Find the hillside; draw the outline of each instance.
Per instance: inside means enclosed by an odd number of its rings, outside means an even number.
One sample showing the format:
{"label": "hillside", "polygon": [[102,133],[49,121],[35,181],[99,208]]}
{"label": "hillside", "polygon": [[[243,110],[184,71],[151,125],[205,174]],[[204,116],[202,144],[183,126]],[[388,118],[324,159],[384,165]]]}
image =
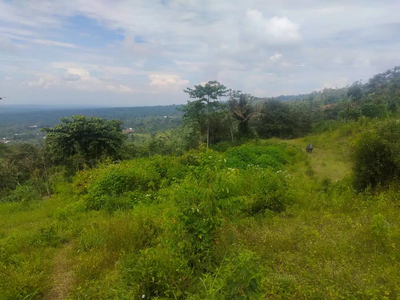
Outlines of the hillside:
{"label": "hillside", "polygon": [[[79,172],[70,183],[60,180],[52,182],[56,194],[43,200],[0,203],[0,299],[339,299],[396,299],[400,294],[400,268],[398,250],[400,246],[399,213],[397,189],[357,194],[351,186],[350,144],[360,130],[359,124],[347,124],[336,130],[293,140],[269,139],[229,148],[226,152],[192,150],[179,157],[161,157],[143,158],[116,164],[104,164],[95,169]],[[315,145],[313,154],[306,154],[304,148],[309,142]]]}

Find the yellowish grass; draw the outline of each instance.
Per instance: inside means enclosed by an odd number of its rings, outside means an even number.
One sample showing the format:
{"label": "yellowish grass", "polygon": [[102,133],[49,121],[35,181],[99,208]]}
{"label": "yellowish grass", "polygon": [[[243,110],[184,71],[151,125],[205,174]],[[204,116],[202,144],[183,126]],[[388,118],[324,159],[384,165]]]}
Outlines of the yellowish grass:
{"label": "yellowish grass", "polygon": [[48,294],[43,298],[46,300],[58,300],[67,299],[68,294],[73,284],[73,270],[71,260],[69,256],[72,249],[72,244],[69,244],[59,250],[54,259],[54,269],[52,279],[52,288]]}

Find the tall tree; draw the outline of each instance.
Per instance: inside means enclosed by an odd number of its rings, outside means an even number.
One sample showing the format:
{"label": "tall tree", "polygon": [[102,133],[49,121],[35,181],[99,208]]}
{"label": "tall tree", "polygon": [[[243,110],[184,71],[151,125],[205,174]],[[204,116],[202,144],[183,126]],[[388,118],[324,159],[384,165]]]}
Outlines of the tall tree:
{"label": "tall tree", "polygon": [[294,131],[295,126],[293,118],[291,117],[291,113],[290,108],[288,104],[278,100],[270,99],[263,103],[258,117],[256,129],[259,136],[265,138],[277,137],[282,138],[288,138],[293,137]]}
{"label": "tall tree", "polygon": [[249,122],[254,114],[254,108],[252,102],[253,97],[250,95],[241,93],[241,91],[233,91],[228,102],[230,112],[234,118],[238,121],[238,130],[239,134],[247,138],[250,134]]}
{"label": "tall tree", "polygon": [[61,164],[65,164],[73,168],[72,165],[79,169],[85,164],[93,167],[99,159],[106,157],[117,159],[121,148],[126,137],[121,130],[121,121],[109,120],[96,117],[87,118],[84,116],[72,116],[72,119],[68,118],[61,119],[61,123],[52,128],[42,128],[47,134],[46,141],[46,145],[49,149],[57,163]]}
{"label": "tall tree", "polygon": [[188,88],[183,91],[189,95],[189,97],[197,100],[193,101],[198,103],[192,106],[193,108],[198,107],[198,118],[205,113],[203,113],[205,105],[205,108],[207,132],[207,151],[210,143],[210,115],[213,109],[218,106],[218,100],[229,95],[230,90],[223,85],[217,81],[210,81],[203,85],[195,85],[194,88]]}
{"label": "tall tree", "polygon": [[362,86],[361,82],[354,82],[349,88],[347,92],[347,96],[350,98],[351,102],[355,104],[356,105],[360,105],[361,100],[363,96],[363,84]]}

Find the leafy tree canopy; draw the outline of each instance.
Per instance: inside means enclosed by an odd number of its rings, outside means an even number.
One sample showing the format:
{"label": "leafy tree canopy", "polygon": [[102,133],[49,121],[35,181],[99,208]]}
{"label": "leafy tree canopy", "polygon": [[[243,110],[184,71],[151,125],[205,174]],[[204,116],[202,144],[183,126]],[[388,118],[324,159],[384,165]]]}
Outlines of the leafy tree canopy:
{"label": "leafy tree canopy", "polygon": [[[222,97],[226,97],[230,93],[230,89],[228,89],[223,85],[217,81],[210,81],[203,85],[195,85],[194,88],[187,88],[183,91],[188,94],[190,98],[198,99],[188,103],[188,107],[183,109],[185,112],[184,118],[187,122],[191,120],[198,123],[203,121],[204,119],[206,120],[207,134],[207,150],[210,143],[210,116],[214,109],[218,108],[218,100]],[[202,127],[200,123],[200,127]]]}
{"label": "leafy tree canopy", "polygon": [[232,117],[238,121],[238,132],[243,136],[249,136],[250,132],[249,123],[254,114],[255,110],[252,103],[253,97],[248,94],[244,94],[239,91],[233,91],[230,98],[228,102],[228,106]]}
{"label": "leafy tree canopy", "polygon": [[94,117],[87,118],[83,116],[76,115],[71,118],[65,118],[61,119],[61,123],[52,128],[44,128],[43,130],[47,133],[46,144],[58,163],[65,164],[69,160],[74,157],[79,160],[78,167],[82,167],[83,163],[91,166],[95,165],[98,160],[102,158],[109,157],[113,159],[117,159],[121,148],[125,139],[125,137],[121,129],[121,122],[114,120],[109,121],[105,119]]}
{"label": "leafy tree canopy", "polygon": [[195,98],[201,101],[204,101],[208,103],[212,100],[218,100],[219,98],[228,96],[230,89],[228,89],[223,85],[217,81],[210,81],[203,85],[195,85],[194,88],[185,88],[184,92],[189,94],[190,98]]}

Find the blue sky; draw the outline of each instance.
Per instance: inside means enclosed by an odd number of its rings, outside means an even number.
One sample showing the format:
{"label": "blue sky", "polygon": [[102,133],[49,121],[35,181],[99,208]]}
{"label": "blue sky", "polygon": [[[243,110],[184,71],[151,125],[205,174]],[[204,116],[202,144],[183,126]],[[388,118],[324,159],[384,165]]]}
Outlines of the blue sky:
{"label": "blue sky", "polygon": [[400,64],[400,13],[400,0],[381,1],[307,0],[262,1],[256,0],[88,0],[0,0],[0,96],[7,96],[5,104],[89,105],[126,106],[186,103],[187,97],[182,91],[185,87],[211,80],[218,80],[230,88],[237,89],[259,96],[271,96],[304,93],[325,88],[346,86],[357,80],[365,81],[374,74]]}

